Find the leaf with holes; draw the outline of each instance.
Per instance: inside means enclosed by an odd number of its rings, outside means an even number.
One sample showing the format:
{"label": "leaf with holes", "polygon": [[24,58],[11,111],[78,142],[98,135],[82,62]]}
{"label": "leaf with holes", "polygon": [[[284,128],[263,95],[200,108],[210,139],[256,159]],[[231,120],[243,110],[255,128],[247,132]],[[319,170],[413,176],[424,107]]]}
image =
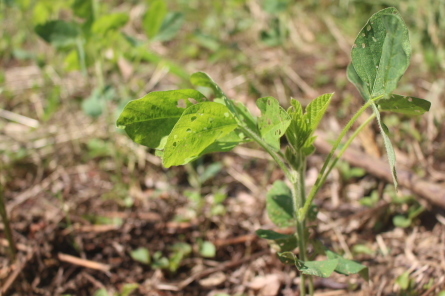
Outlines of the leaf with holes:
{"label": "leaf with holes", "polygon": [[258,237],[273,241],[279,246],[281,251],[283,252],[287,251],[291,251],[297,248],[297,240],[295,235],[289,235],[278,233],[272,230],[266,230],[260,229],[256,231],[256,233]]}
{"label": "leaf with holes", "polygon": [[128,103],[117,120],[117,126],[125,130],[132,140],[140,144],[157,149],[163,149],[168,136],[186,108],[191,106],[195,103],[204,101],[205,97],[197,91],[189,89],[166,91],[152,92],[141,98]]}
{"label": "leaf with holes", "polygon": [[209,146],[217,140],[223,137],[232,131],[237,127],[237,123],[233,116],[228,109],[228,108],[221,104],[213,102],[203,102],[192,106],[186,109],[174,127],[169,136],[166,143],[163,158],[163,165],[167,167],[186,164],[197,157]]}
{"label": "leaf with holes", "polygon": [[344,275],[359,274],[364,280],[369,281],[369,272],[368,267],[365,266],[354,261],[346,259],[339,255],[329,250],[326,250],[326,254],[329,259],[338,259],[338,264],[335,269],[335,272],[339,273]]}
{"label": "leaf with holes", "polygon": [[331,260],[315,261],[301,261],[299,260],[296,265],[298,270],[302,272],[303,274],[312,275],[320,277],[325,278],[329,277],[334,271],[338,265],[340,260],[336,259],[329,259]]}
{"label": "leaf with holes", "polygon": [[387,99],[382,99],[378,101],[378,106],[379,104],[380,111],[394,112],[403,114],[408,115],[420,115],[430,110],[431,103],[429,101],[422,99],[414,97],[397,95],[393,94]]}
{"label": "leaf with holes", "polygon": [[277,151],[280,149],[280,143],[279,139],[284,135],[287,129],[291,122],[291,118],[284,109],[280,106],[278,101],[272,97],[265,97],[257,100],[257,107],[261,110],[262,116],[258,120],[258,126],[261,136],[271,147]]}
{"label": "leaf with holes", "polygon": [[380,95],[389,95],[396,87],[398,82],[408,67],[411,51],[408,30],[403,20],[398,12],[396,8],[388,8],[380,11],[373,15],[368,21],[358,35],[354,43],[351,54],[352,60],[352,64],[357,74],[363,82],[371,97],[376,97]]}
{"label": "leaf with holes", "polygon": [[291,191],[287,185],[282,181],[279,180],[274,183],[272,187],[268,192],[266,196],[266,207],[267,213],[270,219],[273,223],[279,227],[286,227],[295,225],[295,220],[293,214],[293,204],[291,195]]}

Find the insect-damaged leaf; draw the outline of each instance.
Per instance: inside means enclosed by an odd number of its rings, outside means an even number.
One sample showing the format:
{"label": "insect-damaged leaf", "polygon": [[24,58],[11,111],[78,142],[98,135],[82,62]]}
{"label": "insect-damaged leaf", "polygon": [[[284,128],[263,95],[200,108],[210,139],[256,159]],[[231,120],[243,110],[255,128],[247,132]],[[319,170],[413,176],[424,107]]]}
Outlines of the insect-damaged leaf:
{"label": "insect-damaged leaf", "polygon": [[280,106],[278,101],[272,97],[265,97],[257,100],[257,107],[261,110],[262,116],[258,120],[258,127],[262,138],[273,148],[278,151],[280,148],[280,144],[279,140],[285,133],[288,127],[291,122],[291,118],[284,109]]}
{"label": "insect-damaged leaf", "polygon": [[286,184],[282,181],[279,180],[274,183],[272,187],[268,192],[266,196],[266,205],[267,213],[270,219],[273,223],[279,227],[286,227],[295,225],[295,221],[293,215],[293,204],[290,190]]}
{"label": "insect-damaged leaf", "polygon": [[338,259],[338,264],[335,269],[335,272],[345,275],[358,274],[364,279],[367,281],[369,280],[369,272],[368,267],[351,260],[345,259],[339,255],[329,250],[326,250],[326,254],[329,259]]}
{"label": "insect-damaged leaf", "polygon": [[339,263],[339,259],[332,259],[320,261],[302,261],[298,259],[296,255],[290,252],[282,252],[277,254],[279,259],[282,263],[295,265],[297,269],[303,273],[303,274],[312,275],[325,278],[329,277],[335,270]]}
{"label": "insect-damaged leaf", "polygon": [[381,111],[395,112],[407,115],[420,115],[430,110],[431,103],[429,101],[422,99],[414,97],[397,95],[393,94],[387,99],[382,99],[377,102],[379,106]]}
{"label": "insect-damaged leaf", "polygon": [[166,168],[176,165],[182,165],[187,163],[199,156],[205,149],[217,140],[234,130],[237,126],[236,121],[228,108],[221,104],[213,102],[201,102],[186,109],[174,127],[169,136],[166,143],[163,158],[163,163]]}
{"label": "insect-damaged leaf", "polygon": [[388,8],[380,11],[373,15],[368,21],[358,35],[354,43],[351,54],[353,67],[371,96],[376,97],[380,95],[389,95],[396,87],[398,82],[404,73],[408,66],[411,52],[408,30],[403,20],[398,12],[395,8]]}
{"label": "insect-damaged leaf", "polygon": [[201,102],[206,99],[202,94],[197,91],[189,89],[166,91],[152,92],[141,98],[128,103],[117,120],[117,126],[124,129],[133,141],[151,148],[163,149],[168,136],[186,108],[192,106],[194,102]]}
{"label": "insect-damaged leaf", "polygon": [[278,233],[272,230],[266,230],[260,229],[256,231],[257,236],[269,240],[273,240],[280,248],[282,252],[294,250],[297,246],[297,240],[295,236],[296,235],[289,235]]}

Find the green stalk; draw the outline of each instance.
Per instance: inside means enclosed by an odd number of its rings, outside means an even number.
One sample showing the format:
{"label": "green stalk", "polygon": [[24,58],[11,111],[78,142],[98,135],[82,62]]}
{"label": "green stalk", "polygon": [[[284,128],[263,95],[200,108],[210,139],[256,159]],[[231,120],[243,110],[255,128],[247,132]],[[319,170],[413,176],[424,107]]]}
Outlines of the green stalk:
{"label": "green stalk", "polygon": [[321,185],[325,183],[327,177],[330,173],[346,150],[350,145],[354,139],[366,125],[372,121],[376,116],[374,112],[370,117],[357,128],[352,135],[348,140],[343,146],[343,147],[332,162],[327,172],[323,177],[321,181]]}
{"label": "green stalk", "polygon": [[12,261],[15,261],[16,257],[16,247],[13,239],[12,232],[7,214],[5,204],[5,200],[3,194],[1,186],[0,189],[0,215],[2,219],[4,226],[4,230],[7,241],[8,240],[10,256]]}
{"label": "green stalk", "polygon": [[[302,261],[306,261],[306,252],[305,229],[305,220],[299,221],[298,216],[299,210],[303,207],[305,198],[304,195],[304,165],[300,165],[297,175],[296,182],[292,183],[292,187],[291,189],[294,208],[294,215],[296,219],[296,231],[299,250],[299,259]],[[305,288],[306,280],[306,275],[300,273],[300,295],[306,295],[306,286]]]}
{"label": "green stalk", "polygon": [[304,220],[306,216],[310,206],[311,205],[315,195],[321,187],[323,183],[322,184],[323,177],[330,161],[339,145],[340,145],[341,141],[348,131],[349,131],[353,124],[364,111],[377,100],[381,99],[384,96],[382,95],[369,100],[360,108],[346,125],[341,132],[339,136],[333,146],[326,159],[322,168],[317,177],[317,179],[309,194],[304,206],[300,211],[299,216],[298,214],[300,220]]}

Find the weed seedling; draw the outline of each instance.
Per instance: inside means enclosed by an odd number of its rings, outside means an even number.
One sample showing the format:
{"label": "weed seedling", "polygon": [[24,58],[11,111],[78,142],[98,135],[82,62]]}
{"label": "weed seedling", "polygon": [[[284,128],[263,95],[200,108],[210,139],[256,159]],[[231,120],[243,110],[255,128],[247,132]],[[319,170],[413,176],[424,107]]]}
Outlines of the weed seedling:
{"label": "weed seedling", "polygon": [[[366,103],[352,117],[338,136],[320,171],[315,184],[307,195],[305,189],[306,158],[314,152],[315,131],[334,94],[325,94],[315,98],[304,110],[298,100],[291,99],[289,109],[283,109],[274,97],[264,97],[256,100],[262,116],[255,118],[242,103],[232,101],[207,74],[200,72],[191,75],[192,85],[211,88],[216,96],[211,102],[201,93],[192,89],[152,92],[140,99],[129,102],[116,122],[136,142],[156,150],[166,168],[186,164],[207,153],[228,151],[238,145],[251,141],[258,143],[273,159],[283,172],[290,184],[290,188],[282,181],[276,181],[266,196],[266,208],[271,221],[279,227],[295,227],[295,234],[287,235],[270,230],[257,230],[259,237],[276,242],[280,247],[279,258],[283,263],[295,265],[301,275],[300,295],[306,295],[306,282],[309,287],[309,293],[313,295],[313,286],[309,276],[328,277],[334,272],[346,275],[358,274],[368,281],[368,267],[344,258],[308,239],[307,220],[313,216],[313,199],[345,150],[360,131],[376,117],[381,130],[395,186],[397,188],[397,177],[395,167],[395,154],[390,141],[388,129],[381,120],[380,111],[396,112],[408,115],[419,115],[429,110],[430,102],[418,98],[403,96],[392,93],[408,66],[411,52],[408,30],[396,8],[387,8],[376,13],[367,22],[356,38],[351,53],[352,61],[347,70],[348,78],[358,89]],[[340,151],[336,152],[343,139],[357,119],[370,106],[374,113],[353,132],[350,138],[344,142]],[[309,243],[314,246],[315,254],[311,254],[311,258],[319,254],[326,254],[327,259],[322,261],[311,261],[307,251]],[[282,136],[286,137],[288,144],[283,150],[279,142]],[[298,256],[292,251],[299,249]]]}

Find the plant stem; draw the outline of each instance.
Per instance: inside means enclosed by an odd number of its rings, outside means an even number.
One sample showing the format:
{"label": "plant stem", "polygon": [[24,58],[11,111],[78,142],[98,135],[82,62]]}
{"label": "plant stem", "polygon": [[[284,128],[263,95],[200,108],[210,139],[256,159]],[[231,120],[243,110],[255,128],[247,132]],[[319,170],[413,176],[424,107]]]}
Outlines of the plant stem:
{"label": "plant stem", "polygon": [[382,98],[384,96],[382,95],[371,99],[366,102],[354,115],[346,125],[343,129],[333,145],[333,146],[326,159],[322,168],[317,177],[317,179],[308,196],[304,206],[300,211],[299,216],[298,214],[300,220],[304,220],[306,216],[310,206],[311,205],[315,195],[321,187],[323,183],[323,177],[325,173],[329,163],[340,143],[343,138],[350,129],[359,116],[371,105],[376,101]]}
{"label": "plant stem", "polygon": [[15,261],[16,257],[16,247],[13,239],[12,232],[6,210],[4,197],[3,194],[1,186],[0,189],[0,215],[2,219],[4,225],[4,229],[5,235],[8,241],[10,254],[12,262],[13,261]]}
{"label": "plant stem", "polygon": [[325,183],[327,177],[330,173],[337,163],[338,161],[350,145],[354,139],[366,125],[372,121],[376,116],[377,115],[373,114],[370,117],[357,128],[348,140],[343,146],[339,153],[337,154],[335,158],[331,163],[327,172],[323,177],[320,184],[324,184],[324,181]]}
{"label": "plant stem", "polygon": [[[294,208],[294,214],[296,221],[296,231],[299,250],[299,260],[303,261],[307,261],[306,246],[305,227],[306,220],[300,220],[298,216],[299,215],[299,211],[305,203],[305,179],[306,157],[301,157],[299,169],[298,168],[296,181],[292,183],[292,187],[291,189]],[[310,277],[300,273],[300,295],[306,295],[306,277],[309,281],[309,285],[310,295],[313,295],[313,288],[312,281]]]}
{"label": "plant stem", "polygon": [[274,160],[279,166],[282,170],[287,178],[291,183],[295,183],[295,177],[280,157],[278,153],[276,152],[254,132],[247,127],[242,125],[239,125],[239,127],[248,137],[252,139],[256,142],[269,153]]}

